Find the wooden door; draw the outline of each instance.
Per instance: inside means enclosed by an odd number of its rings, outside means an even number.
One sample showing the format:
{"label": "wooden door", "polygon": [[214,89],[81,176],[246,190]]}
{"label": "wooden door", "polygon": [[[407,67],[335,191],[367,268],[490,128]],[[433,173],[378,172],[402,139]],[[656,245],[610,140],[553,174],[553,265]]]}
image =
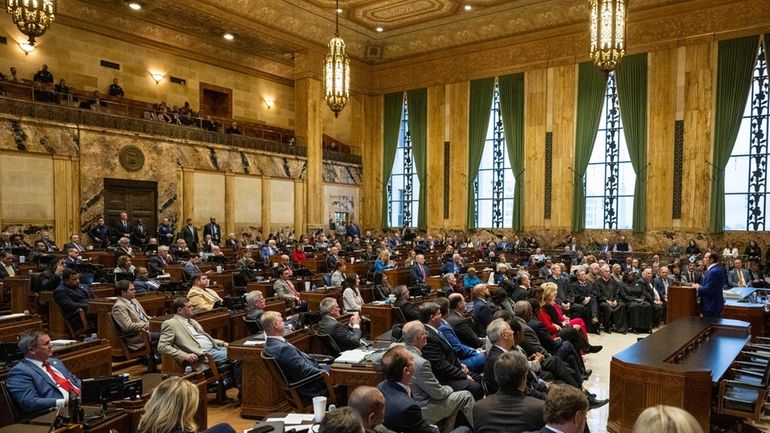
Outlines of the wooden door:
{"label": "wooden door", "polygon": [[114,227],[119,220],[121,211],[127,212],[130,224],[134,224],[135,220],[141,218],[147,232],[151,234],[156,232],[157,222],[157,182],[147,181],[137,181],[121,179],[110,179],[104,178],[104,215],[106,223],[109,227]]}
{"label": "wooden door", "polygon": [[232,89],[205,83],[200,83],[200,103],[202,115],[211,115],[216,117],[232,119]]}

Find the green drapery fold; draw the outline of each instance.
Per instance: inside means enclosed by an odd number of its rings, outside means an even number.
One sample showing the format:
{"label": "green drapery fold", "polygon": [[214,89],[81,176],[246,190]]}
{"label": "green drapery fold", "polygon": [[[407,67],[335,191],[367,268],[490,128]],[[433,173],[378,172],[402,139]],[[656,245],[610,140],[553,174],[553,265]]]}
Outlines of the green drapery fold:
{"label": "green drapery fold", "polygon": [[751,85],[752,76],[758,48],[759,35],[749,37],[720,41],[718,47],[716,94],[715,130],[713,148],[713,163],[711,183],[711,200],[709,222],[709,232],[714,233],[720,233],[724,231],[725,216],[725,186],[724,171],[733,149],[740,127]]}
{"label": "green drapery fold", "polygon": [[632,226],[635,233],[643,233],[646,229],[647,163],[647,67],[647,53],[643,53],[624,58],[616,70],[618,96],[624,136],[627,144],[630,158],[636,177],[633,206],[633,222]]}
{"label": "green drapery fold", "polygon": [[607,78],[604,74],[590,62],[579,64],[576,127],[575,154],[575,161],[573,169],[573,207],[572,232],[579,232],[585,230],[585,192],[583,180],[589,162],[597,132],[604,100]]}
{"label": "green drapery fold", "polygon": [[524,73],[504,76],[498,78],[500,97],[500,105],[507,150],[515,182],[512,218],[512,229],[518,231],[522,230],[524,219],[524,184],[522,175],[524,167]]}
{"label": "green drapery fold", "polygon": [[474,229],[476,216],[474,182],[478,174],[480,163],[483,153],[487,133],[492,101],[494,94],[494,78],[485,78],[487,79],[471,80],[470,87],[468,153],[468,173],[467,182],[468,198],[467,207],[468,229]]}
{"label": "green drapery fold", "polygon": [[387,187],[392,171],[394,160],[398,145],[398,138],[403,107],[403,91],[384,95],[383,128],[383,165],[381,182],[382,188],[382,202],[381,223],[382,229],[388,229],[390,225],[388,211],[388,202]]}
{"label": "green drapery fold", "polygon": [[427,148],[427,89],[423,88],[407,92],[407,103],[409,116],[408,121],[415,166],[420,185],[419,189],[418,204],[418,215],[416,227],[421,230],[427,229]]}

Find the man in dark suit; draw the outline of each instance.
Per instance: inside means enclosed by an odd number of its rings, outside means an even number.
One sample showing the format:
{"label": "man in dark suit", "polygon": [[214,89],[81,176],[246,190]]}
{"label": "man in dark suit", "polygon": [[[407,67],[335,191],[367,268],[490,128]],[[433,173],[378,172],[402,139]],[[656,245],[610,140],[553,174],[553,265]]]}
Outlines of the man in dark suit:
{"label": "man in dark suit", "polygon": [[42,242],[45,246],[45,252],[49,253],[59,251],[59,249],[54,241],[50,237],[50,233],[45,231],[40,232],[41,238],[35,241],[35,243]]}
{"label": "man in dark suit", "polygon": [[361,338],[360,317],[356,312],[351,316],[348,327],[338,321],[341,310],[335,298],[327,297],[322,300],[319,307],[319,311],[323,315],[319,324],[319,331],[330,336],[341,351],[355,349],[361,347]]}
{"label": "man in dark suit", "polygon": [[427,265],[425,265],[425,258],[423,254],[418,254],[415,258],[415,262],[412,268],[411,273],[411,278],[414,284],[420,286],[425,286],[427,277],[430,275],[429,269]]}
{"label": "man in dark suit", "polygon": [[178,239],[180,238],[184,240],[191,253],[197,253],[199,240],[197,228],[194,227],[192,219],[188,218],[186,221],[186,224],[178,234]]}
{"label": "man in dark suit", "polygon": [[697,264],[695,260],[691,260],[688,264],[687,271],[683,272],[686,276],[688,282],[696,284],[702,284],[702,276],[703,276],[701,272],[698,268]]}
{"label": "man in dark suit", "polygon": [[169,264],[174,262],[173,257],[169,253],[169,246],[162,245],[158,247],[158,254],[149,258],[148,265],[149,277],[157,277],[157,276],[165,273],[165,267]]}
{"label": "man in dark suit", "polygon": [[18,267],[14,263],[14,257],[13,253],[9,251],[4,252],[0,253],[0,280],[4,280],[5,278],[19,275],[19,271]]}
{"label": "man in dark suit", "polygon": [[589,404],[585,395],[578,390],[568,386],[554,385],[551,389],[548,396],[545,401],[543,411],[543,418],[546,424],[538,433],[552,433],[556,432],[569,433],[582,433],[586,430],[587,412],[589,409]]}
{"label": "man in dark suit", "polygon": [[[385,398],[385,414],[383,425],[390,430],[401,433],[439,433],[437,429],[426,422],[422,415],[422,411],[419,405],[410,395],[408,390],[414,371],[414,364],[411,354],[403,347],[397,346],[388,350],[382,358],[382,364],[385,380],[377,386]],[[468,427],[455,428],[455,432],[469,432]]]}
{"label": "man in dark suit", "polygon": [[360,237],[361,233],[359,227],[352,219],[349,224],[346,227],[346,234],[352,238],[355,239],[356,237]]}
{"label": "man in dark suit", "polygon": [[[88,311],[88,300],[94,298],[92,291],[87,285],[80,283],[80,275],[77,271],[70,269],[66,269],[62,275],[62,282],[53,292],[54,301],[59,305],[66,319],[70,320],[74,324],[78,324],[80,319],[77,316],[77,310],[81,309],[86,312]],[[89,315],[89,322],[95,322],[95,315]]]}
{"label": "man in dark suit", "polygon": [[529,292],[531,284],[529,275],[525,272],[519,272],[515,279],[515,286],[509,281],[504,282],[503,286],[508,293],[509,298],[514,302],[525,300],[529,297]]}
{"label": "man in dark suit", "polygon": [[465,365],[461,364],[451,345],[443,336],[438,329],[442,321],[442,313],[439,305],[432,302],[426,302],[419,306],[419,319],[425,326],[427,334],[427,342],[422,351],[423,357],[428,360],[435,375],[440,383],[451,386],[453,390],[458,391],[465,390],[470,391],[476,400],[483,398],[484,392],[480,382],[480,376],[472,374]]}
{"label": "man in dark suit", "polygon": [[79,265],[83,264],[84,261],[80,258],[78,251],[74,248],[67,249],[67,256],[65,259],[65,267],[72,269],[77,269]]}
{"label": "man in dark suit", "polygon": [[406,322],[418,320],[419,316],[417,311],[414,306],[410,301],[409,296],[409,289],[405,286],[401,285],[394,288],[394,293],[396,300],[393,306],[400,309],[403,315]]}
{"label": "man in dark suit", "polygon": [[456,335],[463,344],[473,348],[479,348],[484,346],[485,340],[477,336],[468,320],[465,317],[466,313],[465,306],[465,300],[462,294],[454,293],[448,296],[450,311],[447,320],[454,330]]}
{"label": "man in dark suit", "polygon": [[[284,322],[279,312],[265,311],[260,319],[260,323],[266,334],[264,353],[269,356],[275,358],[289,382],[296,382],[313,375],[321,373],[325,374],[328,370],[325,369],[316,361],[284,339]],[[316,396],[327,395],[327,390],[323,379],[320,374],[317,379],[309,382],[298,389],[298,393],[306,400]]]}
{"label": "man in dark suit", "polygon": [[717,253],[712,251],[705,254],[703,260],[707,267],[706,272],[700,285],[696,284],[697,292],[701,299],[701,312],[704,317],[720,317],[725,302],[722,290],[726,284],[726,278],[723,269],[719,263],[719,257]]}
{"label": "man in dark suit", "polygon": [[133,232],[133,227],[128,220],[128,216],[126,212],[121,212],[120,215],[119,220],[116,224],[115,229],[118,239],[125,237],[130,239]]}
{"label": "man in dark suit", "polygon": [[220,225],[216,223],[216,218],[211,217],[209,223],[204,226],[203,234],[205,238],[206,235],[211,235],[211,239],[214,245],[220,245],[221,239],[222,234]]}
{"label": "man in dark suit", "polygon": [[171,224],[169,218],[164,218],[162,222],[157,229],[158,241],[160,245],[170,246],[174,240],[174,228]]}
{"label": "man in dark suit", "polygon": [[10,370],[6,385],[11,397],[22,411],[22,415],[26,416],[56,408],[63,408],[69,399],[70,393],[80,394],[81,381],[72,374],[61,361],[52,357],[52,347],[50,337],[42,330],[29,329],[22,333],[17,344],[20,351],[24,354],[25,358],[17,364]]}
{"label": "man in dark suit", "polygon": [[488,301],[490,294],[488,286],[484,284],[478,284],[473,289],[473,293],[475,300],[472,314],[476,327],[476,334],[482,337],[486,335],[486,328],[493,319],[493,312]]}
{"label": "man in dark suit", "polygon": [[94,248],[106,248],[109,243],[109,229],[105,222],[104,218],[100,217],[95,225],[90,228],[88,232],[89,237],[91,237]]}
{"label": "man in dark suit", "polygon": [[39,293],[41,291],[53,291],[62,283],[62,276],[66,268],[64,262],[64,258],[60,258],[48,268],[41,272],[38,278],[32,277],[30,288],[33,292]]}
{"label": "man in dark suit", "polygon": [[329,251],[326,257],[326,264],[327,272],[332,273],[338,269],[337,265],[337,261],[339,260],[337,247],[332,246]]}
{"label": "man in dark suit", "polygon": [[523,395],[529,370],[526,357],[518,351],[509,351],[500,355],[494,364],[494,375],[499,388],[498,392],[476,403],[474,410],[474,432],[479,433],[490,433],[509,432],[518,433],[538,430],[545,425],[543,418],[543,401]]}
{"label": "man in dark suit", "polygon": [[160,287],[160,283],[156,280],[150,278],[148,269],[144,267],[138,267],[136,270],[136,275],[133,283],[136,293],[143,293],[151,291],[157,291]]}
{"label": "man in dark suit", "polygon": [[646,296],[653,308],[653,326],[657,326],[665,317],[666,311],[666,304],[664,294],[660,293],[653,283],[653,274],[652,269],[648,267],[641,271],[641,276],[636,283],[639,288],[644,290]]}
{"label": "man in dark suit", "polygon": [[66,243],[63,248],[66,251],[72,248],[76,249],[79,253],[86,251],[86,248],[80,242],[79,235],[75,234],[74,234],[70,236],[70,242]]}
{"label": "man in dark suit", "polygon": [[728,272],[727,279],[728,283],[727,284],[729,288],[738,287],[745,287],[749,286],[752,280],[748,270],[743,267],[743,263],[741,259],[735,259],[733,263],[733,269]]}

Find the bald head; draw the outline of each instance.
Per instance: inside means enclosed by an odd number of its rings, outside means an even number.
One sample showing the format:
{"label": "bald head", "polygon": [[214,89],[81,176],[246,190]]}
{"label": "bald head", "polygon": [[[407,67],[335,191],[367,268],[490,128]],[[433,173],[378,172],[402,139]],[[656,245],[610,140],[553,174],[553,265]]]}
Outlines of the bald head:
{"label": "bald head", "polygon": [[351,394],[348,400],[348,405],[361,416],[364,428],[368,430],[372,429],[383,422],[384,417],[385,403],[384,396],[380,390],[374,387],[368,386],[358,386]]}

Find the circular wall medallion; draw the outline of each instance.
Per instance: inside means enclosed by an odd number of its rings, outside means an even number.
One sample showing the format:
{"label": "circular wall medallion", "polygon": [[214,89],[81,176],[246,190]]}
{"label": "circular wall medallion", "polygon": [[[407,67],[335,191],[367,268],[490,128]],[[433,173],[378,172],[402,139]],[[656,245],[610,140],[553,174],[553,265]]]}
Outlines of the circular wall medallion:
{"label": "circular wall medallion", "polygon": [[145,159],[142,150],[133,145],[126,145],[120,150],[119,159],[121,166],[128,171],[135,171],[139,170],[143,167]]}

